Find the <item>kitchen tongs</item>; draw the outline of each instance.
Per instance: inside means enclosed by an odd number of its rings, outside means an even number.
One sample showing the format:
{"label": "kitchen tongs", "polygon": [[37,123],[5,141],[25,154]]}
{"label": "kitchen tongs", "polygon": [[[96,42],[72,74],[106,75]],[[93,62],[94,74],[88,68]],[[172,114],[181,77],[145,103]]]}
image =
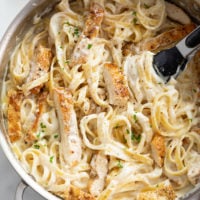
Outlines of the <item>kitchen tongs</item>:
{"label": "kitchen tongs", "polygon": [[187,63],[191,56],[199,49],[200,49],[200,26],[198,26],[198,27],[183,39],[175,46],[169,49],[163,50],[156,54],[153,59],[153,66],[157,74],[166,82],[168,82],[172,76],[173,77],[176,78],[180,73],[180,72],[184,70]]}

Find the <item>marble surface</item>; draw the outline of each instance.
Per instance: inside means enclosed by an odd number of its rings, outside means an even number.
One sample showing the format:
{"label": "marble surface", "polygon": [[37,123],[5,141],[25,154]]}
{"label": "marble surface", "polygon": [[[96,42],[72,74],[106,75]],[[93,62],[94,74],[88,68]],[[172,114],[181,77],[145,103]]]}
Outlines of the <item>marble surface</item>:
{"label": "marble surface", "polygon": [[[15,194],[17,187],[18,183],[22,180],[20,178],[8,161],[1,148],[0,146],[0,178],[1,176],[0,183],[0,199],[3,200],[14,200],[15,198]],[[0,41],[9,25],[17,14],[25,5],[28,1],[29,0],[0,0]],[[44,200],[44,198],[43,198],[30,188],[27,188],[24,194],[23,200]]]}

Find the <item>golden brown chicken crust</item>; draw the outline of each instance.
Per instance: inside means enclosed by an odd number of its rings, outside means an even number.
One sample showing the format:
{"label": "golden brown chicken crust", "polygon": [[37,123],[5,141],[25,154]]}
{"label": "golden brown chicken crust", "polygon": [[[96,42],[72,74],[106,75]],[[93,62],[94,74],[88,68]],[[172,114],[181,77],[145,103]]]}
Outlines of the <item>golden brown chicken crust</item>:
{"label": "golden brown chicken crust", "polygon": [[[36,53],[36,62],[37,68],[36,70],[32,70],[34,74],[30,75],[32,76],[30,81],[36,80],[36,79],[40,77],[41,72],[46,73],[48,72],[52,61],[53,56],[52,52],[50,48],[47,48],[41,45],[39,45],[39,46]],[[31,90],[31,93],[36,94],[38,94],[43,86],[43,84],[36,87]]]}
{"label": "golden brown chicken crust", "polygon": [[49,68],[51,64],[52,58],[53,57],[51,49],[49,48],[44,47],[40,45],[38,48],[38,52],[36,57],[36,61],[40,67],[42,69],[47,72],[49,71]]}
{"label": "golden brown chicken crust", "polygon": [[73,101],[71,93],[69,90],[62,88],[61,88],[57,87],[59,88],[54,88],[54,95],[58,101],[54,103],[59,104],[60,112],[64,113],[63,114],[64,130],[65,133],[68,133],[70,129],[70,123],[69,125],[71,115],[71,111],[73,108]]}
{"label": "golden brown chicken crust", "polygon": [[104,10],[101,5],[100,5],[97,3],[92,3],[90,7],[90,10],[89,14],[86,19],[83,31],[76,46],[75,47],[73,52],[72,57],[70,64],[71,68],[72,67],[77,64],[84,64],[86,63],[88,58],[87,58],[90,51],[89,51],[88,47],[89,43],[91,46],[91,39],[92,39],[98,36],[101,24],[103,20],[104,14]]}
{"label": "golden brown chicken crust", "polygon": [[104,66],[104,78],[106,83],[109,96],[109,101],[111,104],[118,105],[124,105],[126,104],[129,97],[129,93],[125,79],[124,75],[122,73],[117,65],[110,63],[106,63]]}
{"label": "golden brown chicken crust", "polygon": [[140,193],[138,199],[136,200],[162,200],[160,199],[165,200],[175,200],[176,197],[175,192],[172,186],[170,185],[166,185],[168,186],[161,186],[157,188],[154,190],[144,192]]}
{"label": "golden brown chicken crust", "polygon": [[77,121],[76,114],[74,110],[74,105],[72,96],[71,91],[65,88],[60,87],[58,88],[54,88],[54,101],[59,121],[61,137],[61,148],[64,159],[67,164],[71,166],[78,164],[81,159],[82,151],[81,140],[79,135]]}
{"label": "golden brown chicken crust", "polygon": [[102,6],[100,4],[96,3],[92,3],[90,7],[90,12],[87,18],[85,23],[85,27],[83,33],[83,35],[91,39],[98,36],[100,27],[103,20],[104,14],[104,10]]}
{"label": "golden brown chicken crust", "polygon": [[146,50],[151,51],[157,51],[168,47],[181,40],[182,39],[192,31],[195,29],[196,25],[192,23],[189,24],[183,25],[182,25],[165,32],[162,33],[156,37],[150,39],[145,41],[141,44],[140,45],[140,50],[142,51]]}
{"label": "golden brown chicken crust", "polygon": [[71,185],[68,190],[64,193],[64,199],[67,200],[95,200],[95,197],[94,197],[90,194],[81,190],[80,189],[76,187]]}
{"label": "golden brown chicken crust", "polygon": [[22,134],[22,130],[20,118],[20,107],[23,97],[23,95],[18,91],[12,90],[8,92],[9,101],[8,102],[8,110],[7,114],[8,122],[8,135],[11,143],[18,141],[21,138]]}
{"label": "golden brown chicken crust", "polygon": [[155,161],[158,165],[160,167],[164,166],[163,165],[165,153],[165,144],[164,137],[160,135],[155,135],[151,143],[152,155],[153,153],[152,157],[153,156]]}

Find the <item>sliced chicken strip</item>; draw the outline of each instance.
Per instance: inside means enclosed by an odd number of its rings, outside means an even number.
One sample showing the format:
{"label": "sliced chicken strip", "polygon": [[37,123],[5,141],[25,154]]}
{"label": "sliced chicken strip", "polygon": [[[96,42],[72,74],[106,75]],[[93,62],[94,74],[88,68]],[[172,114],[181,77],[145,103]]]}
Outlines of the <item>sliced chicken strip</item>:
{"label": "sliced chicken strip", "polygon": [[150,51],[158,51],[169,47],[175,43],[176,43],[182,39],[192,31],[195,29],[196,25],[192,23],[191,24],[183,25],[181,25],[168,31],[162,33],[156,37],[149,39],[140,44],[140,46],[139,46],[141,51],[147,50]]}
{"label": "sliced chicken strip", "polygon": [[38,131],[39,127],[39,125],[40,119],[45,110],[47,103],[46,101],[48,93],[47,92],[43,92],[45,93],[40,94],[38,98],[38,103],[37,101],[38,107],[36,115],[35,113],[36,117],[35,115],[35,120],[33,121],[32,128],[29,130],[28,130],[27,134],[26,134],[24,139],[26,143],[31,144],[37,139],[36,132]]}
{"label": "sliced chicken strip", "polygon": [[175,192],[171,185],[165,185],[167,186],[163,185],[165,186],[159,186],[154,190],[147,191],[145,192],[141,192],[138,197],[137,200],[175,200],[176,197]]}
{"label": "sliced chicken strip", "polygon": [[54,101],[59,121],[61,136],[61,145],[63,156],[65,161],[69,166],[73,166],[77,164],[81,159],[82,154],[81,141],[78,131],[76,114],[74,110],[74,106],[72,96],[70,91],[62,87],[58,87],[60,88],[55,88],[53,92],[54,97]]}
{"label": "sliced chicken strip", "polygon": [[87,18],[85,23],[85,27],[83,31],[83,36],[84,36],[91,39],[97,37],[99,33],[100,27],[103,20],[104,14],[104,10],[102,6],[100,4],[96,3],[92,3],[90,7],[90,12]]}
{"label": "sliced chicken strip", "polygon": [[104,66],[104,69],[103,74],[106,85],[108,92],[109,99],[109,103],[115,105],[122,106],[126,105],[127,102],[129,98],[129,94],[126,81],[124,76],[122,72],[120,71],[119,67],[114,64],[110,63],[106,63]]}
{"label": "sliced chicken strip", "polygon": [[175,5],[171,3],[165,1],[167,16],[171,19],[175,21],[180,23],[181,24],[187,24],[191,23],[191,19],[189,17],[182,9]]}
{"label": "sliced chicken strip", "polygon": [[20,92],[14,90],[10,90],[8,93],[9,100],[8,103],[8,110],[7,114],[8,122],[8,135],[11,143],[18,141],[22,136],[22,130],[20,118],[20,106],[22,102],[23,96]]}
{"label": "sliced chicken strip", "polygon": [[159,135],[155,135],[151,143],[151,145],[152,155],[156,163],[159,167],[162,167],[163,165],[165,153],[165,144],[164,137]]}
{"label": "sliced chicken strip", "polygon": [[100,194],[103,190],[105,185],[105,181],[108,171],[108,160],[106,156],[101,152],[97,153],[99,154],[93,156],[91,163],[91,169],[92,167],[91,174],[92,179],[89,185],[89,190],[92,195],[96,197],[100,195]]}
{"label": "sliced chicken strip", "polygon": [[[40,45],[36,51],[36,58],[34,66],[32,66],[31,70],[26,82],[29,83],[34,81],[42,76],[44,76],[44,74],[48,73],[51,63],[53,55],[52,56],[52,52],[50,48],[47,48],[41,45]],[[36,94],[40,92],[40,90],[43,86],[43,84],[38,83],[39,85],[36,84],[36,87],[31,88],[31,93],[32,93]]]}
{"label": "sliced chicken strip", "polygon": [[97,3],[92,3],[90,7],[90,12],[86,20],[83,32],[82,33],[77,44],[74,49],[72,56],[71,62],[70,63],[71,67],[72,67],[77,64],[85,64],[87,61],[88,54],[90,53],[90,48],[92,44],[92,39],[97,37],[99,33],[100,27],[103,20],[104,15],[104,11],[102,7]]}

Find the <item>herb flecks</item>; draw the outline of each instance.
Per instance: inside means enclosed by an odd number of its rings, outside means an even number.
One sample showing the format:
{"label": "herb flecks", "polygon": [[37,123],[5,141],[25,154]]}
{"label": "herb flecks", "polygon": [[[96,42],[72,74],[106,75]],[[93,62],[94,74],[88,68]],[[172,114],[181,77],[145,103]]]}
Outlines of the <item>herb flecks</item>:
{"label": "herb flecks", "polygon": [[40,132],[35,136],[38,138],[42,137],[41,136],[41,132]]}
{"label": "herb flecks", "polygon": [[69,64],[70,60],[66,60],[65,63],[68,64]]}
{"label": "herb flecks", "polygon": [[134,16],[136,16],[137,12],[135,11],[133,11],[132,14]]}
{"label": "herb flecks", "polygon": [[41,122],[40,125],[41,128],[44,129],[46,128],[46,125]]}
{"label": "herb flecks", "polygon": [[78,37],[79,37],[79,33],[80,35],[79,30],[76,26],[74,29],[74,33],[73,34]]}
{"label": "herb flecks", "polygon": [[195,93],[198,91],[194,88],[192,91]]}
{"label": "herb flecks", "polygon": [[73,26],[69,21],[67,21],[63,23],[64,25]]}
{"label": "herb flecks", "polygon": [[145,3],[143,5],[145,9],[149,9],[151,7]]}
{"label": "herb flecks", "polygon": [[55,134],[54,137],[56,139],[60,136],[57,134]]}
{"label": "herb flecks", "polygon": [[70,28],[70,29],[74,27],[74,30],[73,35],[79,37],[80,33],[78,27],[75,27],[74,25],[67,21],[68,22],[63,23],[65,24],[71,27]]}
{"label": "herb flecks", "polygon": [[137,24],[137,18],[133,18],[133,24]]}
{"label": "herb flecks", "polygon": [[140,142],[141,140],[141,135],[136,135],[132,130],[131,135],[131,140],[133,141]]}
{"label": "herb flecks", "polygon": [[53,163],[54,156],[52,156],[49,158],[49,162],[52,163]]}
{"label": "herb flecks", "polygon": [[87,49],[91,49],[92,48],[92,44],[88,44]]}
{"label": "herb flecks", "polygon": [[133,116],[133,118],[135,122],[136,123],[138,119],[137,118],[137,114],[136,112]]}
{"label": "herb flecks", "polygon": [[35,143],[33,147],[36,149],[40,149],[40,145],[36,144]]}
{"label": "herb flecks", "polygon": [[119,168],[123,168],[123,163],[122,165],[121,160],[118,160],[117,167]]}

